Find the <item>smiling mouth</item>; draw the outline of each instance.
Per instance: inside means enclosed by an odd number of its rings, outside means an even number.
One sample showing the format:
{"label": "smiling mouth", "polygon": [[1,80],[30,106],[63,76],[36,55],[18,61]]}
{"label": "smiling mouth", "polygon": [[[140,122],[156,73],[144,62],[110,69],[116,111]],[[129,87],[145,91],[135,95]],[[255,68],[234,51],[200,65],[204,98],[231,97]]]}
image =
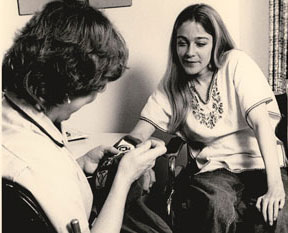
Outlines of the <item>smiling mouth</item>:
{"label": "smiling mouth", "polygon": [[189,61],[185,60],[183,61],[185,65],[192,66],[198,63],[201,63],[198,61]]}
{"label": "smiling mouth", "polygon": [[194,60],[190,59],[192,60],[188,59],[183,59],[184,62],[192,63],[196,63],[201,61],[199,60]]}

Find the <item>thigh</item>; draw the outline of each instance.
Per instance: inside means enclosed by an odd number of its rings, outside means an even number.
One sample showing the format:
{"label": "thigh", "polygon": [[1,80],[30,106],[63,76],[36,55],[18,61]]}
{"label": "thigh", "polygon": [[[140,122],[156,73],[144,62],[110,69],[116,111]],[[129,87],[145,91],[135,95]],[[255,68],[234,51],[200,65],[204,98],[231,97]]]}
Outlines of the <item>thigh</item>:
{"label": "thigh", "polygon": [[202,190],[212,195],[215,193],[225,193],[222,195],[233,195],[242,190],[243,190],[243,186],[240,179],[238,178],[237,174],[235,174],[225,169],[219,169],[214,171],[202,173],[195,175],[190,178],[190,182],[189,186],[193,188],[194,187],[198,187]]}
{"label": "thigh", "polygon": [[[266,171],[264,170],[258,170],[256,171],[247,171],[240,174],[239,173],[239,177],[244,186],[243,196],[242,200],[250,202],[250,204],[252,204],[256,203],[258,197],[262,196],[263,195],[267,192],[268,188],[267,183],[267,178]],[[281,174],[285,192],[286,194],[286,200],[287,202],[288,186],[288,179],[287,175],[288,171],[286,167],[281,169]]]}
{"label": "thigh", "polygon": [[275,232],[278,233],[288,233],[288,168],[282,168],[281,170],[283,183],[285,192],[285,204],[283,208],[279,213],[279,215],[275,224]]}
{"label": "thigh", "polygon": [[235,208],[239,200],[243,188],[237,175],[223,169],[214,171],[202,173],[188,177],[182,177],[182,181],[181,185],[186,185],[186,187],[177,187],[180,189],[176,189],[174,207],[176,218],[176,224],[177,232],[187,232],[183,229],[201,229],[201,232],[218,232],[227,232],[233,228],[234,228],[235,222],[237,216]]}
{"label": "thigh", "polygon": [[219,169],[214,171],[197,174],[191,174],[188,169],[183,169],[185,170],[181,172],[176,181],[175,188],[177,192],[185,193],[185,195],[194,191],[195,189],[195,193],[205,193],[208,195],[216,195],[218,194],[226,196],[230,196],[235,199],[238,195],[242,193],[244,186],[238,176],[238,175],[231,172],[225,169]]}
{"label": "thigh", "polygon": [[[229,214],[234,214],[234,206],[236,206],[240,199],[244,187],[237,175],[225,169],[221,169],[214,171],[196,175],[191,178],[188,188],[189,197],[193,198],[196,205],[200,204],[208,207],[217,208],[221,209]],[[202,209],[204,208],[198,206]]]}

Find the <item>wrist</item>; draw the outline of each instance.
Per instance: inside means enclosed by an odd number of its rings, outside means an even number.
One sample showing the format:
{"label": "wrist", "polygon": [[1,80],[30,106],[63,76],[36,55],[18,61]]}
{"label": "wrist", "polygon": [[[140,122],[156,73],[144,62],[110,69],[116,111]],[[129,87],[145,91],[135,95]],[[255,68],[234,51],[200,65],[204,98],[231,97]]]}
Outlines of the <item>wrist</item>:
{"label": "wrist", "polygon": [[276,182],[282,181],[281,171],[279,166],[266,166],[267,181],[268,185],[269,183],[274,184],[272,183]]}
{"label": "wrist", "polygon": [[283,185],[283,182],[281,176],[282,175],[278,176],[268,177],[267,180],[268,189],[272,187],[279,186],[279,185]]}
{"label": "wrist", "polygon": [[129,175],[128,177],[127,172],[125,172],[118,168],[118,170],[114,179],[113,185],[117,186],[119,185],[122,189],[130,191],[129,190],[131,185],[134,181],[133,179],[129,178]]}

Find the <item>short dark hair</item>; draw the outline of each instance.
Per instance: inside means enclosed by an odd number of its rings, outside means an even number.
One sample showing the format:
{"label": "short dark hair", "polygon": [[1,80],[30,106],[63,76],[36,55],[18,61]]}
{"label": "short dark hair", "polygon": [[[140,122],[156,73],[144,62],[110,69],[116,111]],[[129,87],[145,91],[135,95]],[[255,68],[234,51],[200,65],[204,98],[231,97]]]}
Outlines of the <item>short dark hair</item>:
{"label": "short dark hair", "polygon": [[10,91],[16,94],[20,97],[33,104],[39,103],[39,97],[44,101],[44,106],[48,108],[63,103],[68,95],[70,98],[88,95],[93,91],[100,91],[107,81],[113,81],[119,78],[126,68],[128,56],[128,51],[124,40],[104,14],[84,2],[76,1],[65,1],[58,0],[49,3],[39,12],[34,15],[16,37],[12,46],[5,55],[2,65],[2,91]]}

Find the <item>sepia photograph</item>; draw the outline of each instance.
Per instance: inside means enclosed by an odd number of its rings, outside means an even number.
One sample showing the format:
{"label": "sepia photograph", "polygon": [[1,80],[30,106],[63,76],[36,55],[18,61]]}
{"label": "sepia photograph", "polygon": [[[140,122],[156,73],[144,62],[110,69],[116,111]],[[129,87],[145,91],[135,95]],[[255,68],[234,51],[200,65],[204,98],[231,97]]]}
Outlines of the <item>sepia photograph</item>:
{"label": "sepia photograph", "polygon": [[0,50],[2,99],[1,112],[1,171],[2,175],[1,204],[1,233],[29,232],[34,233],[288,233],[288,125],[287,116],[288,94],[287,56],[288,32],[288,0],[57,0],[10,0],[0,2],[1,31]]}

